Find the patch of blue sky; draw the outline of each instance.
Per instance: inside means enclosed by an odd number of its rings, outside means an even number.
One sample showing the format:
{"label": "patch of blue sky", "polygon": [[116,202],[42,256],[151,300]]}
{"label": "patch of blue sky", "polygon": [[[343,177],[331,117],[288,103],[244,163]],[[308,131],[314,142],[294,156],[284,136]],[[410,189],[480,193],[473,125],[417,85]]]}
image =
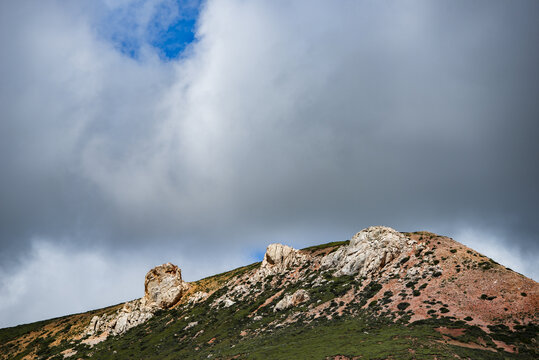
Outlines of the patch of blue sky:
{"label": "patch of blue sky", "polygon": [[101,21],[98,27],[99,35],[111,42],[121,53],[137,60],[141,56],[142,50],[148,46],[153,47],[164,61],[178,58],[189,45],[195,41],[196,25],[201,5],[201,0],[162,0],[157,3],[145,0],[135,0],[124,6],[117,7],[110,10]]}
{"label": "patch of blue sky", "polygon": [[181,19],[166,29],[161,35],[156,37],[151,43],[152,46],[159,50],[163,58],[170,59],[178,58],[188,45],[195,41],[195,33],[196,19]]}
{"label": "patch of blue sky", "polygon": [[255,262],[261,261],[264,259],[264,255],[265,255],[266,250],[265,248],[262,250],[256,250],[252,252],[250,258]]}

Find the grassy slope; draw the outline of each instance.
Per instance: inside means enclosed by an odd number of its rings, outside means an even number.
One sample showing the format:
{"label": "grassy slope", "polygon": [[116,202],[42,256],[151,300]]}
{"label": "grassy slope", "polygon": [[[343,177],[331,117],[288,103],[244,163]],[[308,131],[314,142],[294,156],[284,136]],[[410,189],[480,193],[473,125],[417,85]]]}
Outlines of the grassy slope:
{"label": "grassy slope", "polygon": [[[242,359],[320,359],[338,355],[360,356],[364,359],[383,359],[387,358],[404,359],[454,359],[455,355],[476,359],[534,359],[535,355],[531,353],[518,355],[501,352],[497,353],[489,351],[450,345],[443,343],[443,336],[433,329],[442,325],[448,327],[469,328],[468,334],[461,336],[461,340],[476,341],[478,337],[489,338],[484,332],[474,333],[477,329],[445,319],[418,323],[411,325],[397,324],[373,317],[368,313],[355,318],[345,317],[331,321],[325,320],[318,320],[309,324],[297,323],[288,327],[275,329],[261,336],[251,337],[241,337],[240,330],[261,325],[253,323],[244,316],[246,308],[252,309],[259,304],[247,304],[240,306],[221,310],[214,319],[207,319],[208,310],[205,306],[188,311],[189,319],[183,319],[183,314],[179,311],[164,312],[140,327],[134,328],[121,337],[110,338],[91,350],[80,348],[78,356],[84,358],[92,352],[94,358],[105,359],[207,359],[210,354],[212,358],[232,358],[236,356]],[[199,320],[199,325],[185,331],[185,325],[194,320]],[[203,333],[196,336],[200,329],[204,329]],[[271,321],[265,317],[263,321]]]}

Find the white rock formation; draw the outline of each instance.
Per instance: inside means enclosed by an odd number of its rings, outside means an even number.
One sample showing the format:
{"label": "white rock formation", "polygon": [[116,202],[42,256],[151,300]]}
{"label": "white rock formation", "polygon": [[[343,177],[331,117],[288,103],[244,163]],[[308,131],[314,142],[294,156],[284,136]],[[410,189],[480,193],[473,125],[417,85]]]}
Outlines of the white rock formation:
{"label": "white rock formation", "polygon": [[116,335],[123,333],[133,327],[143,323],[152,317],[157,308],[154,306],[146,304],[145,299],[144,298],[125,303],[123,307],[116,314],[104,315],[100,317],[94,316],[91,320],[86,332],[90,336],[96,335],[99,333],[105,333]]}
{"label": "white rock formation", "polygon": [[322,260],[322,267],[329,269],[336,269],[335,276],[360,274],[358,275],[363,276],[376,272],[395,259],[401,254],[411,249],[414,242],[401,233],[391,228],[382,226],[374,226],[362,230],[353,237],[348,246],[344,246],[336,251],[325,256]]}
{"label": "white rock formation", "polygon": [[170,263],[166,263],[150,270],[145,277],[145,298],[148,303],[155,303],[159,308],[164,309],[168,308],[174,305],[178,302],[189,287],[187,283],[182,280],[181,273],[181,269]]}
{"label": "white rock formation", "polygon": [[284,310],[291,307],[296,306],[304,302],[309,301],[310,297],[307,291],[303,289],[299,289],[293,294],[287,294],[276,304],[274,308],[274,312]]}
{"label": "white rock formation", "polygon": [[306,260],[306,256],[302,254],[297,250],[289,246],[276,243],[268,246],[259,271],[265,276],[272,274],[281,273],[301,263]]}

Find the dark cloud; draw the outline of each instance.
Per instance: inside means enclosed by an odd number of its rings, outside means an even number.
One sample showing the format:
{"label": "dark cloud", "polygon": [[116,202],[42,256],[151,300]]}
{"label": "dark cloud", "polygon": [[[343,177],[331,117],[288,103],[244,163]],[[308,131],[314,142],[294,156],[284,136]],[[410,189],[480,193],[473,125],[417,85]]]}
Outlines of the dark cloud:
{"label": "dark cloud", "polygon": [[[77,5],[51,1],[32,5],[22,2],[1,4],[0,169],[0,270],[18,280],[1,284],[4,289],[25,281],[20,269],[46,263],[43,249],[56,249],[68,259],[106,253],[86,265],[118,269],[110,263],[129,261],[120,255],[128,250],[137,260],[129,266],[151,267],[147,259],[164,262],[168,256],[196,267],[190,258],[208,259],[204,269],[183,269],[194,278],[236,265],[275,240],[299,246],[346,238],[367,225],[382,224],[406,231],[425,229],[446,234],[472,245],[500,261],[535,278],[539,275],[534,259],[538,256],[539,150],[536,139],[539,131],[539,47],[539,4],[535,1],[454,1],[442,4],[429,2],[354,2],[334,4],[309,1],[290,4],[210,1],[203,6],[198,22],[197,39],[178,60],[165,62],[148,42],[155,35],[142,31],[159,6],[170,6],[170,2],[110,4],[106,1]],[[134,15],[128,21],[140,50],[135,60],[120,52],[108,36],[123,24],[103,24],[110,12]],[[0,304],[3,313],[22,295],[12,290]],[[125,281],[123,273],[106,281]],[[124,301],[118,294],[105,300]],[[87,301],[86,306],[105,305]]]}

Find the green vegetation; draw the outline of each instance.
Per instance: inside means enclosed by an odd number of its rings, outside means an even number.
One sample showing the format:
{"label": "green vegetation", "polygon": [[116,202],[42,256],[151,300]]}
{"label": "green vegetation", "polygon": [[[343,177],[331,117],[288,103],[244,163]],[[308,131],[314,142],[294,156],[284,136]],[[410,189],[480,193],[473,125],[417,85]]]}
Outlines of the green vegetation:
{"label": "green vegetation", "polygon": [[402,302],[398,304],[397,307],[399,310],[403,311],[410,306],[410,304],[406,302]]}
{"label": "green vegetation", "polygon": [[[362,359],[382,359],[387,358],[410,359],[454,359],[456,355],[464,358],[481,359],[533,359],[535,354],[525,347],[520,354],[499,353],[444,344],[440,333],[434,330],[436,327],[465,328],[466,332],[461,336],[453,336],[457,341],[478,341],[480,337],[492,344],[488,334],[477,327],[468,326],[462,322],[454,322],[446,318],[432,319],[414,323],[408,326],[391,323],[383,318],[376,318],[366,315],[350,318],[331,320],[319,319],[307,324],[298,322],[287,327],[272,329],[257,336],[240,336],[241,327],[229,326],[225,328],[204,326],[204,332],[196,336],[201,331],[195,326],[187,337],[182,329],[185,325],[185,321],[177,320],[165,327],[164,324],[171,321],[169,314],[164,313],[158,319],[153,319],[145,326],[133,329],[121,337],[110,339],[96,346],[93,350],[81,349],[78,356],[88,360],[90,352],[94,353],[91,358],[107,359],[227,359],[236,356],[241,359],[324,359],[338,355],[351,357],[360,355]],[[537,331],[537,329],[524,328],[521,333]],[[501,330],[495,329],[502,336]],[[505,339],[513,342],[513,338]]]}
{"label": "green vegetation", "polygon": [[404,264],[411,258],[408,256],[404,257],[400,262],[400,264]]}
{"label": "green vegetation", "polygon": [[341,241],[331,242],[324,244],[309,247],[301,249],[302,251],[313,252],[324,249],[334,247],[333,251],[337,250],[340,247],[349,244],[350,240],[344,240],[346,241]]}

